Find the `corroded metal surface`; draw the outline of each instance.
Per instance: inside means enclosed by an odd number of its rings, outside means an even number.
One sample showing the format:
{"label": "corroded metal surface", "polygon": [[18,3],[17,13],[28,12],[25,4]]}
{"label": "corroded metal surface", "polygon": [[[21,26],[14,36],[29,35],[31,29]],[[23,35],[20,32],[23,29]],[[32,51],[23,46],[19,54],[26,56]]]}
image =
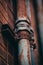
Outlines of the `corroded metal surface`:
{"label": "corroded metal surface", "polygon": [[25,0],[18,0],[17,3],[18,1],[17,8],[17,12],[18,10],[17,17],[22,17],[23,19],[24,15],[26,17],[27,16],[26,11],[26,5]]}
{"label": "corroded metal surface", "polygon": [[34,33],[31,26],[30,22],[30,18],[29,20],[27,16],[26,5],[26,1],[24,0],[18,0],[17,3],[17,15],[16,26],[15,30],[16,28],[16,32],[17,34],[19,39],[18,46],[18,50],[19,54],[18,52],[19,64],[22,65],[31,65],[31,54],[30,51],[31,53],[30,48],[30,40],[33,40],[34,35],[33,37]]}

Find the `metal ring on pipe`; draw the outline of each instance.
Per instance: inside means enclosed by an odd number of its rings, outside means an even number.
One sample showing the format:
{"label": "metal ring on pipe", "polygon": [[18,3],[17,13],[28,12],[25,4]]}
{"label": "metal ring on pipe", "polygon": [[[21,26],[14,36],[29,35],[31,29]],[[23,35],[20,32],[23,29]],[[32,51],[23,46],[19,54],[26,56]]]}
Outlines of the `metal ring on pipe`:
{"label": "metal ring on pipe", "polygon": [[17,25],[16,23],[16,26],[25,25],[30,26],[27,22],[21,21],[23,22],[19,22]]}
{"label": "metal ring on pipe", "polygon": [[30,24],[30,20],[26,18],[19,18],[16,20],[16,24],[23,21],[24,22],[28,22],[26,23]]}
{"label": "metal ring on pipe", "polygon": [[17,32],[21,30],[25,30],[30,31],[29,27],[23,27],[25,26],[20,27],[20,26],[16,28],[16,30]]}

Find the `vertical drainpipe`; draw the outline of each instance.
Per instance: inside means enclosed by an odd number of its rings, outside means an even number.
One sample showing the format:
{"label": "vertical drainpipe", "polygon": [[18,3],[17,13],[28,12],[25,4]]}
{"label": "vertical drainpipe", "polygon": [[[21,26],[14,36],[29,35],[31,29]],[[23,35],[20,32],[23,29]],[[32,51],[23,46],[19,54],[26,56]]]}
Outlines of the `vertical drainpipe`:
{"label": "vertical drainpipe", "polygon": [[27,16],[26,9],[26,5],[25,0],[17,0],[17,14],[16,27],[15,31],[17,35],[17,39],[19,40],[18,43],[18,54],[19,64],[22,65],[31,65],[31,60],[30,47],[30,40],[32,39],[33,41],[33,37],[30,36],[32,36],[31,33],[32,32],[33,34],[33,31],[31,27],[30,21]]}

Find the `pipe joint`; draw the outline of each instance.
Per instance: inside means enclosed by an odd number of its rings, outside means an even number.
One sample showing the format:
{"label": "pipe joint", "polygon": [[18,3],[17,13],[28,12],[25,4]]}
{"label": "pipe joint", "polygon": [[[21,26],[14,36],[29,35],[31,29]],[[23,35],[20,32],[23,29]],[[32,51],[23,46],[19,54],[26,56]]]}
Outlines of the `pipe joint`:
{"label": "pipe joint", "polygon": [[23,21],[24,22],[28,23],[30,26],[30,19],[28,19],[24,17],[25,18],[19,18],[16,20],[16,24],[17,24]]}
{"label": "pipe joint", "polygon": [[[29,41],[33,41],[34,43],[34,31],[30,24],[26,22],[28,22],[29,21],[25,19],[27,18],[23,19],[25,18],[21,18],[16,21],[16,25],[15,34],[16,32],[18,36],[16,36],[20,39],[25,38],[29,39]],[[28,34],[28,37],[26,33],[25,36],[23,32],[22,35],[18,35],[18,34],[21,30],[21,33],[23,31],[28,32],[29,36]]]}

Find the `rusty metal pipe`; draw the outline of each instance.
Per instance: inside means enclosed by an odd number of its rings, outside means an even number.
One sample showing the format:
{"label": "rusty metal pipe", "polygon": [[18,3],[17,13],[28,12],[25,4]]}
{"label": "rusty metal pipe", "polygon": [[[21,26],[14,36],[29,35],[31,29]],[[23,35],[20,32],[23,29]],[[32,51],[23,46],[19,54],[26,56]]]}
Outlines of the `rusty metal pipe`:
{"label": "rusty metal pipe", "polygon": [[24,0],[18,0],[17,3],[17,19],[15,23],[16,23],[16,29],[15,27],[16,33],[18,37],[17,39],[19,39],[18,46],[18,53],[19,51],[18,55],[19,63],[21,65],[31,65],[31,60],[30,47],[30,41],[32,40],[33,42],[34,38],[34,34],[33,36],[34,33],[32,28],[30,24],[31,24],[30,21],[27,16],[26,9],[26,1]]}

